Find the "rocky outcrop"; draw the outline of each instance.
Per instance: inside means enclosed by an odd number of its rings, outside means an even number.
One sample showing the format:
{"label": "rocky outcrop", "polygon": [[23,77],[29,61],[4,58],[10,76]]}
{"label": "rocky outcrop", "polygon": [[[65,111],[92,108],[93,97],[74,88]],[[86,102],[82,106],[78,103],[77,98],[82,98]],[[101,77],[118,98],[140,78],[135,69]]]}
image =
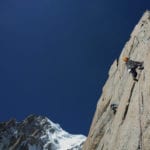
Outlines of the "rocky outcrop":
{"label": "rocky outcrop", "polygon": [[[83,150],[150,150],[150,12],[147,10],[141,19],[134,29],[129,40],[124,47],[119,59],[114,61],[114,62],[110,69],[108,79],[103,88],[102,94],[98,102],[97,107],[87,140],[86,141]],[[122,59],[123,56],[127,56],[133,60],[140,61],[144,61],[144,70],[138,72],[138,82],[133,81],[132,77],[128,72],[124,63]],[[117,103],[118,107],[116,114],[109,108],[112,103]]]}

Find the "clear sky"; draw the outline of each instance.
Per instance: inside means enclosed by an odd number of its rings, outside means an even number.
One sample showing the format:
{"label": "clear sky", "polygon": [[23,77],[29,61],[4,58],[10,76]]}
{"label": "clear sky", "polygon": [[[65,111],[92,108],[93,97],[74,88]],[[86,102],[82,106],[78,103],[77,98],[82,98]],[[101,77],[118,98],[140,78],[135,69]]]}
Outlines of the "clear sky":
{"label": "clear sky", "polygon": [[150,9],[150,0],[85,0],[87,1],[79,0],[1,0],[0,3],[0,102],[0,121],[4,121],[14,117],[20,120],[31,114],[43,115],[58,123],[66,130],[72,133],[79,133],[87,135],[89,130],[90,126],[96,107],[97,102],[101,94],[101,90],[107,78],[108,70],[114,59],[118,57],[124,45],[129,38],[131,32],[139,20],[146,9]]}

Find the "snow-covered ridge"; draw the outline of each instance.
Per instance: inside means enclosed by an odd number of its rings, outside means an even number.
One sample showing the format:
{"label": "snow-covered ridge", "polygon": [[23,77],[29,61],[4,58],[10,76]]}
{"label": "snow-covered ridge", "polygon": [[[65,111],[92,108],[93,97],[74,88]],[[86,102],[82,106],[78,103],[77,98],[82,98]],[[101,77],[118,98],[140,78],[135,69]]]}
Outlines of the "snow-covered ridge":
{"label": "snow-covered ridge", "polygon": [[0,150],[81,150],[84,142],[86,139],[86,137],[82,135],[76,135],[70,134],[62,129],[59,124],[56,124],[49,120],[48,118],[40,116],[39,116],[32,115],[28,117],[23,121],[18,123],[16,120],[11,120],[7,122],[1,123],[0,124]]}

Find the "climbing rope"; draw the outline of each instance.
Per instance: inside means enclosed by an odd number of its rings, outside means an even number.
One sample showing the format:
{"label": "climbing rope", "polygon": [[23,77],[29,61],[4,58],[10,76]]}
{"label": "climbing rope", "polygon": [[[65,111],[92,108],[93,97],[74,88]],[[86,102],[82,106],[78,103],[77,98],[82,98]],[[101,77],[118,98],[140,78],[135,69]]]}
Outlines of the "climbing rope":
{"label": "climbing rope", "polygon": [[142,116],[141,118],[143,111],[143,101],[142,103],[143,99],[143,94],[144,93],[140,92],[140,82],[138,83],[139,87],[138,86],[139,90],[139,99],[138,97],[139,101],[139,122],[140,128],[140,132],[139,145],[138,150],[143,150],[143,138],[142,125],[142,118],[141,120]]}

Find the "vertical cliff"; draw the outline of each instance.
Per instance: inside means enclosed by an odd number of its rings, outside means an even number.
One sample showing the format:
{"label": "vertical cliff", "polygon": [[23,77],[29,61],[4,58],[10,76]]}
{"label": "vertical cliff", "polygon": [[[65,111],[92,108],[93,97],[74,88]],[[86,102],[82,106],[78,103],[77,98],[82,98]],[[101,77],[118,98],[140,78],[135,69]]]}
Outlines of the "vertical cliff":
{"label": "vertical cliff", "polygon": [[[109,75],[108,79],[103,88],[102,94],[98,102],[97,107],[93,121],[90,130],[88,137],[84,145],[84,150],[150,150],[150,12],[147,10],[134,29],[129,40],[124,47],[119,59],[115,60],[109,71]],[[140,61],[144,61],[144,70],[138,72],[138,82],[133,81],[132,77],[128,72],[126,68],[125,64],[122,60],[122,56],[127,56],[133,60]],[[118,104],[118,109],[115,115],[109,107],[112,103]]]}

